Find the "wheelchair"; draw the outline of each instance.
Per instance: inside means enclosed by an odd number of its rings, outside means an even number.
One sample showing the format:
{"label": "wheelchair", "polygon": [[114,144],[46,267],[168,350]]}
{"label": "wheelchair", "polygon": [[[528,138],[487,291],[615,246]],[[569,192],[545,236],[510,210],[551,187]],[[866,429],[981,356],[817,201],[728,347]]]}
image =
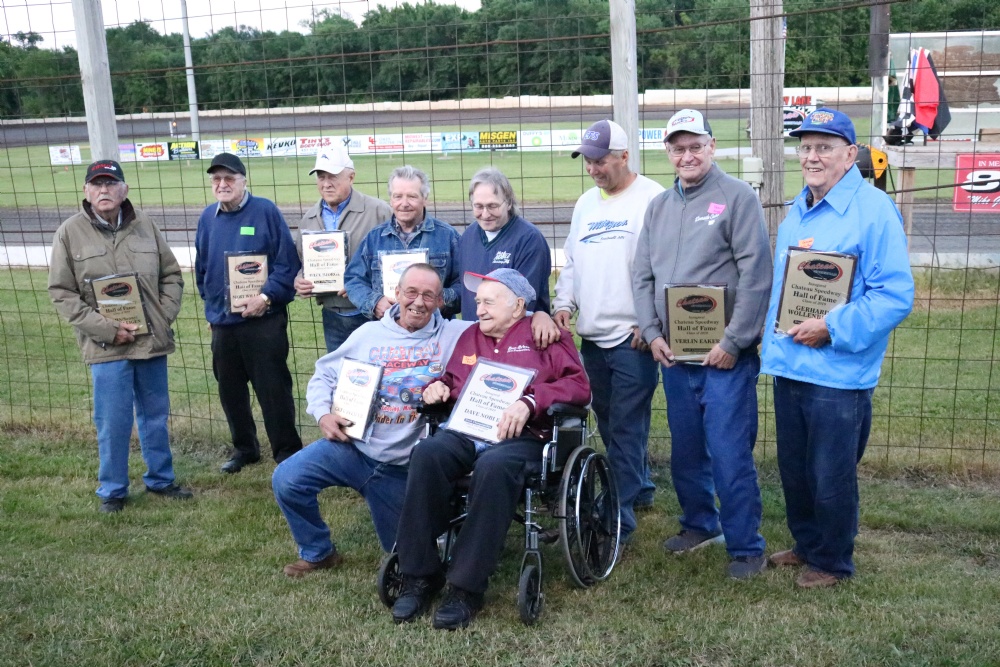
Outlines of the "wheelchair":
{"label": "wheelchair", "polygon": [[[587,408],[555,403],[548,411],[554,421],[552,440],[544,446],[541,461],[529,471],[523,493],[523,505],[515,515],[515,521],[524,526],[524,552],[520,568],[517,601],[520,618],[525,625],[532,625],[541,617],[544,606],[542,554],[541,545],[558,543],[572,581],[578,588],[588,588],[609,577],[618,560],[620,545],[620,503],[616,485],[607,457],[587,446]],[[470,476],[457,481],[452,500],[454,515],[446,532],[437,539],[442,563],[447,567],[452,549],[467,512]],[[377,577],[378,594],[382,603],[391,608],[401,593],[402,579],[396,549],[382,560]],[[422,406],[419,410],[427,416],[428,424],[425,434],[430,435],[447,417],[447,409],[440,406]]]}

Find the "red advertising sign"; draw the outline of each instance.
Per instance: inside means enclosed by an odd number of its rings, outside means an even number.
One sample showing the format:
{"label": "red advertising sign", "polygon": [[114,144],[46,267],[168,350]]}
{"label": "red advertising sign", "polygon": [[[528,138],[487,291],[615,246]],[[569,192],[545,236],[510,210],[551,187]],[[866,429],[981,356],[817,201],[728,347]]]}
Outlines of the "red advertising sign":
{"label": "red advertising sign", "polygon": [[953,210],[960,212],[1000,212],[1000,153],[957,154],[956,165]]}

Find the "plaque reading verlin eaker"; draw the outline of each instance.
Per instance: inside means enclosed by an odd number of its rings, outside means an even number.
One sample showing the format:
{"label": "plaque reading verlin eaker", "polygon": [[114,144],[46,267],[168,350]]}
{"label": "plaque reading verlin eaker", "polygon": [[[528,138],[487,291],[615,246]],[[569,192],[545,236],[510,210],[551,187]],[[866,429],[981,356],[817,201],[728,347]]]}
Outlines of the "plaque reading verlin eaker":
{"label": "plaque reading verlin eaker", "polygon": [[726,284],[667,284],[665,288],[665,298],[667,322],[667,343],[677,362],[701,363],[714,346],[722,340],[726,324],[725,315]]}
{"label": "plaque reading verlin eaker", "polygon": [[226,277],[226,297],[230,305],[229,312],[234,313],[240,313],[244,311],[249,300],[259,294],[268,277],[267,255],[240,251],[225,252],[227,270]]}
{"label": "plaque reading verlin eaker", "polygon": [[522,396],[525,389],[533,379],[536,373],[532,370],[483,360],[479,360],[468,377],[447,423],[447,429],[465,434],[475,440],[494,443],[499,442],[498,427],[503,412]]}
{"label": "plaque reading verlin eaker", "polygon": [[109,275],[92,281],[98,313],[109,319],[139,326],[132,334],[137,336],[150,333],[144,308],[137,280],[137,274],[133,273]]}
{"label": "plaque reading verlin eaker", "polygon": [[856,256],[842,253],[818,251],[792,246],[788,250],[775,327],[776,331],[786,333],[793,327],[808,319],[823,317],[836,307],[849,302],[857,260]]}
{"label": "plaque reading verlin eaker", "polygon": [[394,302],[395,299],[395,291],[402,274],[408,266],[417,263],[427,263],[428,257],[426,248],[413,250],[382,254],[380,258],[382,271],[382,285],[383,295]]}
{"label": "plaque reading verlin eaker", "polygon": [[353,422],[351,426],[341,427],[345,434],[356,440],[367,441],[374,424],[373,416],[383,371],[381,366],[350,359],[344,359],[339,374],[331,412]]}
{"label": "plaque reading verlin eaker", "polygon": [[303,278],[312,282],[314,293],[338,292],[344,289],[344,278],[347,262],[347,234],[343,231],[317,231],[303,230],[301,234],[303,273]]}

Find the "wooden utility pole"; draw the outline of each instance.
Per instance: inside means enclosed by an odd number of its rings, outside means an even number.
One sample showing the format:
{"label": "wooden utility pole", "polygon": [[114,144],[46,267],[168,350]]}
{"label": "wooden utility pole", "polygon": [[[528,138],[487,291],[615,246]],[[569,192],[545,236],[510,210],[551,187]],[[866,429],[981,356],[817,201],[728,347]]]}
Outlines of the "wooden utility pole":
{"label": "wooden utility pole", "polygon": [[886,130],[887,102],[889,67],[890,4],[872,4],[870,13],[869,71],[872,83],[871,131],[868,143],[875,148],[882,148],[884,144],[883,136]]}
{"label": "wooden utility pole", "polygon": [[84,100],[92,160],[119,159],[118,138],[102,9],[100,0],[72,0],[72,4]]}
{"label": "wooden utility pole", "polygon": [[637,45],[634,0],[610,0],[610,29],[612,60],[613,92],[613,118],[625,131],[628,138],[629,167],[634,172],[639,172],[641,167],[638,112],[637,67]]}
{"label": "wooden utility pole", "polygon": [[[761,158],[763,165],[763,175],[760,196],[763,204],[778,204],[784,201],[784,140],[783,135],[784,39],[782,35],[782,0],[750,0],[751,10],[750,34],[751,114],[751,145],[753,156]],[[769,234],[773,239],[784,214],[782,207],[767,207],[765,211]]]}

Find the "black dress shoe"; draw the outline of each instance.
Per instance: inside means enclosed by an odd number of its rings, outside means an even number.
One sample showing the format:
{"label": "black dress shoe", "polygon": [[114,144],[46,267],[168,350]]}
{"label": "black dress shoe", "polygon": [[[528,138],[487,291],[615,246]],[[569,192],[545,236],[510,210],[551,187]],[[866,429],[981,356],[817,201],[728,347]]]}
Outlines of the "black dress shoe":
{"label": "black dress shoe", "polygon": [[413,621],[426,612],[432,599],[444,585],[444,577],[440,574],[429,577],[414,577],[403,575],[403,584],[401,592],[392,608],[392,614],[395,623],[399,624]]}
{"label": "black dress shoe", "polygon": [[165,487],[157,488],[146,487],[147,492],[156,495],[167,498],[183,500],[191,499],[193,495],[192,491],[172,483]]}
{"label": "black dress shoe", "polygon": [[255,458],[251,459],[238,455],[235,455],[228,460],[221,466],[220,471],[229,474],[234,474],[239,472],[247,465],[258,463],[261,460],[259,456]]}
{"label": "black dress shoe", "polygon": [[454,630],[467,628],[483,605],[483,594],[470,592],[453,586],[449,586],[444,599],[434,615],[433,626],[436,629]]}
{"label": "black dress shoe", "polygon": [[124,508],[126,501],[126,497],[117,497],[113,498],[103,498],[99,507],[99,512],[104,513],[116,513],[121,512]]}

